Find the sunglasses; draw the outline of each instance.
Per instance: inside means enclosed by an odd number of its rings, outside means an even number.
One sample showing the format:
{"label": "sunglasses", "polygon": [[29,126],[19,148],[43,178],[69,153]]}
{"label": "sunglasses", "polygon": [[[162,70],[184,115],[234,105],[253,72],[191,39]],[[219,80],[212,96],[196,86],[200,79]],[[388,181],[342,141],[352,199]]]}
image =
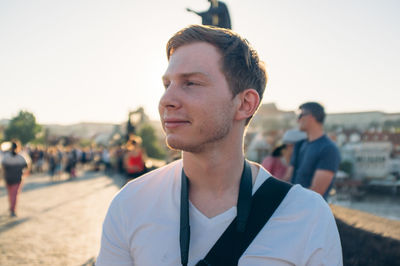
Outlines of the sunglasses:
{"label": "sunglasses", "polygon": [[299,114],[297,118],[299,120],[303,117],[311,114],[307,112],[303,112]]}

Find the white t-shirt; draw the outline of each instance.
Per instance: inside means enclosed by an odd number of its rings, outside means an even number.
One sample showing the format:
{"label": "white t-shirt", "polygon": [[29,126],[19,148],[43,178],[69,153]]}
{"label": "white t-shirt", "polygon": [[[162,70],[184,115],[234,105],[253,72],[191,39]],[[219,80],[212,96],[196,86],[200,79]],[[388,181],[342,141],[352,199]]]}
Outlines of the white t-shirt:
{"label": "white t-shirt", "polygon": [[[97,259],[96,265],[139,265],[143,266],[162,265],[180,265],[179,227],[180,221],[180,196],[182,161],[179,160],[145,175],[128,183],[114,198],[104,221],[100,253]],[[319,194],[295,185],[289,192],[278,208],[241,257],[238,265],[342,265],[342,254],[340,241],[336,223],[328,205]],[[189,210],[191,231],[189,257],[189,265],[194,265],[205,256],[236,215],[236,206],[212,218],[206,217],[190,203]],[[269,176],[271,175],[261,166],[253,188],[253,194]]]}

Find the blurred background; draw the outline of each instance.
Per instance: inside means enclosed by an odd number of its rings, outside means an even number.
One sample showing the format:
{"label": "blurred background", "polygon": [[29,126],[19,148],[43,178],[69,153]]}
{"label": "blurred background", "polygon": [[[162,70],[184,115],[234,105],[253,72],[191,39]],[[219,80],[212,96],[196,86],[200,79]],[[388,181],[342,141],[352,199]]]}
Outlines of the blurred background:
{"label": "blurred background", "polygon": [[[88,265],[93,263],[98,249],[102,219],[112,197],[122,185],[137,175],[128,166],[128,155],[144,157],[142,171],[152,170],[180,157],[179,152],[170,151],[165,145],[158,114],[158,101],[164,90],[161,78],[167,66],[165,44],[174,33],[189,24],[201,24],[201,18],[185,10],[205,11],[210,6],[206,0],[132,1],[10,1],[0,0],[0,140],[2,153],[10,149],[10,140],[17,139],[21,142],[22,151],[31,162],[30,177],[25,180],[20,199],[20,214],[14,220],[8,217],[7,193],[4,182],[0,181],[0,236],[1,265],[25,264],[29,260],[31,265]],[[342,161],[329,202],[336,215],[353,227],[364,231],[355,235],[375,234],[382,241],[370,249],[380,252],[398,247],[400,232],[400,77],[400,2],[394,0],[314,1],[226,0],[232,23],[232,29],[248,39],[266,63],[269,79],[262,105],[250,125],[245,140],[245,151],[249,159],[260,162],[278,145],[286,131],[296,127],[296,110],[302,102],[316,101],[324,105],[327,115],[325,130],[341,149]],[[353,252],[352,263],[345,261],[348,265],[365,265],[360,252]],[[376,254],[370,265],[391,265],[398,257],[385,256],[392,261],[381,262]],[[37,243],[45,239],[51,243],[39,247]],[[27,254],[20,253],[21,247],[30,250]]]}

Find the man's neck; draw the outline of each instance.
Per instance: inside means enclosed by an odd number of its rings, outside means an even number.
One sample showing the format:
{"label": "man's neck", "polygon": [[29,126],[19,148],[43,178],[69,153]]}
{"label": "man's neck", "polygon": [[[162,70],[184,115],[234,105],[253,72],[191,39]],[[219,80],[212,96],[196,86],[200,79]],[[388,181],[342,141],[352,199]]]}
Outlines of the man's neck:
{"label": "man's neck", "polygon": [[236,145],[224,145],[214,149],[210,149],[201,153],[195,153],[183,152],[183,160],[184,170],[189,180],[189,199],[196,208],[206,216],[211,218],[227,210],[236,205],[239,191],[240,181],[244,165],[244,156],[241,144],[236,143]]}
{"label": "man's neck", "polygon": [[243,170],[244,158],[243,152],[239,149],[238,151],[229,153],[210,152],[198,154],[183,152],[183,163],[185,172],[189,179],[191,187],[197,190],[206,190],[212,193],[218,194],[239,184],[241,174]]}
{"label": "man's neck", "polygon": [[308,141],[313,141],[319,138],[325,134],[322,126],[318,126],[313,128],[307,132]]}

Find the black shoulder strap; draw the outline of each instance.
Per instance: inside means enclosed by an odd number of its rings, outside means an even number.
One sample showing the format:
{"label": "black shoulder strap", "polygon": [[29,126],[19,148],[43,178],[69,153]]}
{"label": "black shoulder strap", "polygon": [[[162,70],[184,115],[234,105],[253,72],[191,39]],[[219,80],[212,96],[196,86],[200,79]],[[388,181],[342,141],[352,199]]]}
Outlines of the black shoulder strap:
{"label": "black shoulder strap", "polygon": [[272,215],[285,197],[287,193],[291,188],[291,184],[285,182],[272,177],[270,177],[265,181],[252,197],[251,209],[244,233],[237,230],[237,222],[236,217],[208,253],[205,258],[198,263],[199,266],[204,265],[212,266],[223,265],[237,265],[239,259],[250,244]]}

